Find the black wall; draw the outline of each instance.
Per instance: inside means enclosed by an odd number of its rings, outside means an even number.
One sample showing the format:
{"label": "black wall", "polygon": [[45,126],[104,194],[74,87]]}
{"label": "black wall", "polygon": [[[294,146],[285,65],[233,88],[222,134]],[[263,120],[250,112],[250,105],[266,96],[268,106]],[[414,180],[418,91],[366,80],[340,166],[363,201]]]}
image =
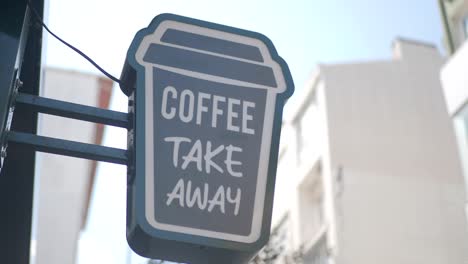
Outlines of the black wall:
{"label": "black wall", "polygon": [[[7,156],[0,174],[0,263],[29,264],[34,180],[35,158],[34,152],[31,148],[17,145],[10,143],[7,149]],[[20,92],[38,95],[40,82],[41,64],[42,29],[30,16],[25,0],[1,0],[0,5],[0,127],[4,127],[8,104],[14,82],[18,77],[25,84],[20,88]],[[25,107],[17,107],[14,113],[12,125],[12,130],[36,134],[37,115]],[[31,0],[32,5],[42,16],[44,5],[44,0]]]}

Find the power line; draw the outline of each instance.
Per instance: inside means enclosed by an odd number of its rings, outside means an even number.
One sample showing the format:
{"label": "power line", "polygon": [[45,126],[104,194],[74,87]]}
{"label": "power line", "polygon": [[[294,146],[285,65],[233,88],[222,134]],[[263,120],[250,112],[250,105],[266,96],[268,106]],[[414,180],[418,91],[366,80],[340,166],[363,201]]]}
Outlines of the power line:
{"label": "power line", "polygon": [[36,19],[46,30],[49,33],[58,40],[76,52],[87,60],[101,72],[106,76],[115,82],[120,84],[120,80],[109,73],[100,66],[92,59],[80,50],[67,42],[52,32],[43,21],[40,15],[39,14],[32,5],[30,1],[31,0],[27,0],[27,4],[32,11]]}

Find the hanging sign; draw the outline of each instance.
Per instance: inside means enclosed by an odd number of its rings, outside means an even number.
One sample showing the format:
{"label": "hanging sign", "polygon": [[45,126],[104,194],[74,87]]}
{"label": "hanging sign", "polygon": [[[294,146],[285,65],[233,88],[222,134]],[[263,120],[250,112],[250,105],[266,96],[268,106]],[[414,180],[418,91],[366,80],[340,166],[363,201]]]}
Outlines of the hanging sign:
{"label": "hanging sign", "polygon": [[158,15],[148,27],[137,33],[127,54],[128,67],[124,69],[134,71],[136,79],[136,89],[128,92],[134,104],[130,109],[134,114],[134,139],[129,141],[134,154],[134,165],[129,167],[128,228],[129,245],[137,252],[147,257],[194,263],[229,263],[234,259],[237,264],[247,260],[268,240],[270,225],[283,104],[293,91],[293,83],[286,63],[278,55],[270,40],[257,33],[174,15]]}

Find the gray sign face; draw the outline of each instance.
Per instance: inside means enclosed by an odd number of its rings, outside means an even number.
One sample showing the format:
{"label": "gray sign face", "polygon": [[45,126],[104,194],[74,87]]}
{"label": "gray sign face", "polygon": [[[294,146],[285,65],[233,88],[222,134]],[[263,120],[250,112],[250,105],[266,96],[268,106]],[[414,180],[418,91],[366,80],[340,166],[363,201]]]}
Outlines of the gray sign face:
{"label": "gray sign face", "polygon": [[162,91],[162,94],[153,94],[154,128],[154,146],[157,151],[153,158],[155,170],[154,193],[154,216],[156,222],[219,232],[247,236],[251,231],[257,180],[258,164],[261,146],[261,139],[265,109],[266,91],[244,87],[212,82],[186,76],[154,68],[154,76],[162,76],[154,81],[154,91]]}
{"label": "gray sign face", "polygon": [[[270,43],[242,31],[232,32],[212,25],[205,27],[196,23],[188,23],[183,19],[170,19],[157,22],[155,27],[140,34],[137,44],[132,44],[134,53],[130,61],[138,71],[137,110],[145,114],[136,115],[137,136],[136,165],[137,187],[136,192],[143,193],[144,220],[147,226],[164,234],[174,234],[174,240],[197,241],[182,238],[186,235],[201,238],[200,242],[214,239],[246,244],[256,243],[268,227],[264,227],[265,215],[271,218],[271,205],[264,202],[272,200],[276,162],[273,169],[269,163],[272,156],[276,161],[278,138],[272,138],[273,127],[280,127],[282,105],[291,92],[289,71],[287,77],[284,76],[284,66],[271,51]],[[145,144],[138,143],[143,135]]]}

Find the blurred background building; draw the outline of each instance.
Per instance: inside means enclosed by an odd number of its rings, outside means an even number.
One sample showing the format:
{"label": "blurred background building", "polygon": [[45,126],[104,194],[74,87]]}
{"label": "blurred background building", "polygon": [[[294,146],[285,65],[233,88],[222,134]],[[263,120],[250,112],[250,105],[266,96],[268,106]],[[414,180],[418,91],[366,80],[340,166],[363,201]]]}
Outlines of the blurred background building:
{"label": "blurred background building", "polygon": [[[37,153],[36,170],[37,175],[36,180],[35,219],[35,235],[33,234],[36,258],[35,263],[40,264],[70,264],[75,263],[79,236],[81,229],[85,226],[96,169],[97,162],[88,160],[43,153]],[[95,75],[45,67],[43,74],[43,87],[41,96],[76,103],[104,108],[108,107],[113,85],[112,80]],[[48,115],[40,115],[38,133],[45,136],[101,145],[103,133],[103,125]]]}
{"label": "blurred background building", "polygon": [[284,121],[275,195],[272,241],[262,255],[275,259],[275,263],[305,263],[310,264],[341,263],[465,263],[468,259],[468,239],[463,207],[465,196],[462,173],[451,122],[447,112],[439,79],[439,73],[444,60],[435,47],[424,43],[400,39],[393,43],[393,60],[319,66],[318,70],[311,78],[306,88],[296,95],[295,109]]}
{"label": "blurred background building", "polygon": [[[451,53],[449,58],[442,68],[441,75],[441,79],[444,90],[447,107],[453,121],[457,138],[459,151],[465,176],[465,181],[468,182],[468,75],[467,71],[468,67],[468,0],[453,0],[451,1],[442,1],[440,2],[445,31],[445,42]],[[466,189],[468,192],[468,184]]]}

